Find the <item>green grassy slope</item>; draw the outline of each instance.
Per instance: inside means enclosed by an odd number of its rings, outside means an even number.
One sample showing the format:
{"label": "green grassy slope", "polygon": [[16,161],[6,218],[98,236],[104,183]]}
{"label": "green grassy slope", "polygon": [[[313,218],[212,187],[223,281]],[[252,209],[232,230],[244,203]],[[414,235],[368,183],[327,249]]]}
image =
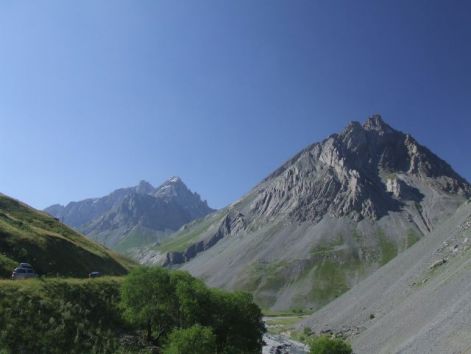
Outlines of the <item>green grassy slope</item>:
{"label": "green grassy slope", "polygon": [[41,274],[76,276],[86,276],[91,271],[100,271],[106,274],[118,275],[126,273],[129,268],[133,266],[132,262],[89,240],[48,215],[4,195],[0,195],[0,277],[9,277],[13,268],[20,262],[26,262],[31,263],[37,272]]}
{"label": "green grassy slope", "polygon": [[216,230],[220,222],[227,214],[226,210],[224,209],[209,215],[204,218],[193,221],[184,228],[173,234],[161,243],[151,249],[164,253],[169,252],[182,252],[205,236],[209,229],[212,227]]}

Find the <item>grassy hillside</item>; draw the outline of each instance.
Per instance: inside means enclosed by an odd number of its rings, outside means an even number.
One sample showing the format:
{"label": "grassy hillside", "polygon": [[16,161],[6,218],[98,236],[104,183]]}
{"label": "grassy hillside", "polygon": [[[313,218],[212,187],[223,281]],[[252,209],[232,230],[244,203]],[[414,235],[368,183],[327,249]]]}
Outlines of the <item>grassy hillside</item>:
{"label": "grassy hillside", "polygon": [[129,268],[133,266],[132,262],[89,240],[48,215],[4,195],[0,195],[0,277],[9,277],[13,268],[20,262],[26,262],[31,263],[37,272],[41,274],[68,276],[85,276],[92,271],[99,271],[107,274],[116,275],[125,274]]}
{"label": "grassy hillside", "polygon": [[[250,295],[241,293],[231,293],[207,288],[204,283],[183,272],[156,268],[136,268],[124,277],[103,277],[95,279],[43,278],[20,281],[0,280],[0,354],[33,353],[61,354],[66,353],[75,354],[90,353],[111,354],[190,353],[240,353],[253,354],[261,352],[263,334],[265,330],[260,309],[254,304]],[[211,340],[211,349],[201,349],[200,332],[203,327]]]}
{"label": "grassy hillside", "polygon": [[[119,287],[122,282],[123,277],[105,277],[98,279],[36,279],[21,281],[14,281],[0,280],[0,344],[0,354],[24,353],[117,353],[118,343],[116,333],[127,327],[121,318],[118,307],[119,297]],[[106,321],[101,320],[106,317]]]}

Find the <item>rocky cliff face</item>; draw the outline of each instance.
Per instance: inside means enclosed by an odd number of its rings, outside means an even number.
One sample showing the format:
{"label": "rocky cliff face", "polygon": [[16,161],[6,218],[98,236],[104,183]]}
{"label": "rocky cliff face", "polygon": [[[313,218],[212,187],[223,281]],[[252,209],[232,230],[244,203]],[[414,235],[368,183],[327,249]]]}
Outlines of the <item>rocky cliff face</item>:
{"label": "rocky cliff face", "polygon": [[302,152],[265,180],[251,208],[253,214],[268,218],[275,217],[280,213],[287,213],[294,221],[318,221],[328,214],[336,217],[349,216],[357,221],[365,218],[377,220],[391,211],[399,211],[409,201],[421,201],[424,197],[415,185],[420,181],[432,187],[436,191],[464,196],[470,194],[469,184],[454,172],[448,164],[417,143],[412,137],[392,129],[378,116],[372,116],[363,126],[356,122],[351,123],[341,134],[334,134],[321,143],[315,144]]}
{"label": "rocky cliff face", "polygon": [[[306,148],[269,176],[244,197],[211,217],[186,227],[158,246],[140,252],[141,261],[152,263],[156,261],[170,265],[185,262],[184,268],[205,279],[210,285],[251,291],[262,306],[283,309],[295,306],[310,306],[314,309],[331,300],[428,233],[438,222],[451,213],[471,194],[471,188],[467,181],[454,172],[450,166],[410,136],[391,128],[377,115],[370,118],[363,124],[352,122],[341,132]],[[235,215],[239,215],[238,227],[221,234],[220,229]]]}
{"label": "rocky cliff face", "polygon": [[172,177],[160,186],[156,188],[146,181],[142,181],[135,187],[119,189],[104,197],[84,200],[79,202],[71,202],[66,206],[54,205],[44,210],[65,223],[83,232],[89,237],[105,245],[123,251],[136,246],[154,242],[179,229],[182,225],[204,216],[213,211],[199,195],[190,191],[179,177]]}

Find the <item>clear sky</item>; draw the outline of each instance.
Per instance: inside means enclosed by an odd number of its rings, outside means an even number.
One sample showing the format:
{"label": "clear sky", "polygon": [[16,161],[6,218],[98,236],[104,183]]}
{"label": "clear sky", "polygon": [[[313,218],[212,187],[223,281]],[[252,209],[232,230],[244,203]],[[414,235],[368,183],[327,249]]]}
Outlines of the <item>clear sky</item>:
{"label": "clear sky", "polygon": [[221,207],[237,199],[301,148],[342,129],[351,120],[363,121],[371,114],[379,112],[392,127],[410,133],[453,166],[464,178],[471,179],[470,149],[471,120],[471,2],[466,0],[304,1],[300,0],[128,1],[106,0],[54,1],[22,1],[0,0],[0,191],[40,208],[56,203],[104,195],[119,187],[134,185],[144,178],[156,186],[172,175],[178,175],[214,207]]}

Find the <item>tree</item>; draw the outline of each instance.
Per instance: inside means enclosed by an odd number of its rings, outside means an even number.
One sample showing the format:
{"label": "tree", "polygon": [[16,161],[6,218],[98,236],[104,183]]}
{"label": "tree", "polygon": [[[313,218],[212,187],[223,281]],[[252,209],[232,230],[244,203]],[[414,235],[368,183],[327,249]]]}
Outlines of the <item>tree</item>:
{"label": "tree", "polygon": [[326,336],[320,336],[315,338],[310,341],[310,354],[352,354],[352,350],[351,345],[340,339],[334,338],[330,338]]}
{"label": "tree", "polygon": [[167,345],[164,347],[163,354],[185,354],[189,353],[196,354],[209,354],[216,353],[216,338],[211,328],[198,325],[195,325],[191,327],[183,329],[174,329],[169,335]]}
{"label": "tree", "polygon": [[221,290],[213,289],[211,292],[211,305],[213,309],[211,327],[213,327],[217,338],[218,352],[230,354],[235,353],[241,353],[248,354],[261,352],[263,344],[262,338],[266,330],[263,322],[261,310],[253,301],[252,295],[242,292],[229,293]]}
{"label": "tree", "polygon": [[182,271],[172,271],[161,268],[140,268],[132,271],[123,282],[121,290],[121,304],[124,316],[135,328],[143,331],[146,335],[148,342],[157,345],[165,342],[169,334],[175,329],[188,329],[195,325],[211,328],[215,337],[216,349],[218,353],[231,354],[245,354],[260,353],[262,346],[262,337],[265,330],[261,310],[253,301],[252,296],[243,292],[232,293],[207,288],[203,282]]}
{"label": "tree", "polygon": [[175,287],[171,280],[169,272],[163,268],[155,267],[153,268],[137,268],[131,271],[124,281],[121,288],[121,305],[123,309],[123,315],[129,322],[138,328],[145,331],[147,342],[156,344],[174,327],[178,324],[178,304],[175,295]]}

